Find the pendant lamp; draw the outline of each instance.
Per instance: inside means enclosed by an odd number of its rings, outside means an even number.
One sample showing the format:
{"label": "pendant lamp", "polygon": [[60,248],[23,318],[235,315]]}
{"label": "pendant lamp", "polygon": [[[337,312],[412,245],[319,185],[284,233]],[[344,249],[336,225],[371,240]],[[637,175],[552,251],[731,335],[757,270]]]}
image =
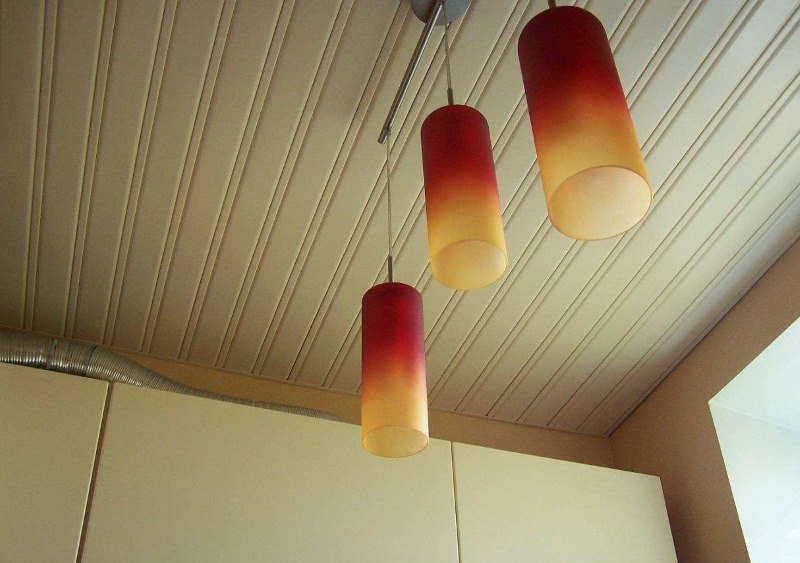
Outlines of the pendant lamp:
{"label": "pendant lamp", "polygon": [[453,289],[470,290],[490,285],[501,277],[507,268],[508,260],[488,123],[479,111],[466,105],[453,104],[449,57],[448,23],[445,23],[445,59],[448,89],[448,105],[436,110],[425,119],[421,129],[421,140],[429,252],[432,276],[442,284]]}
{"label": "pendant lamp", "polygon": [[410,285],[393,282],[389,140],[387,137],[387,188],[389,251],[388,260],[389,282],[372,287],[362,298],[362,358],[361,415],[362,443],[365,449],[376,455],[386,457],[406,457],[422,451],[429,442],[423,311],[422,298],[419,292]]}
{"label": "pendant lamp", "polygon": [[524,28],[518,43],[519,57],[533,133],[550,220],[559,231],[573,238],[587,240],[603,239],[619,235],[639,223],[646,215],[652,200],[648,175],[605,31],[600,21],[588,11],[577,7],[556,7],[551,0],[551,8],[535,16]]}

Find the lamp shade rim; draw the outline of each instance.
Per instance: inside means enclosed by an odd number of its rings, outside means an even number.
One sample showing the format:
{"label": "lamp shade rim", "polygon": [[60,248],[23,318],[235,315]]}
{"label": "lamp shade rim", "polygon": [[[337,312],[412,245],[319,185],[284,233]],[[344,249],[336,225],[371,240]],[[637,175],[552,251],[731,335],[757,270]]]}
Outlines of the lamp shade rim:
{"label": "lamp shade rim", "polygon": [[[393,424],[375,427],[362,435],[362,447],[370,453],[377,456],[387,458],[400,458],[413,456],[423,451],[428,447],[430,440],[429,435],[425,432],[416,427]],[[416,434],[417,443],[412,448],[401,450],[403,453],[396,454],[386,453],[392,448],[372,448],[367,445],[370,441],[370,437],[374,437],[375,433],[384,432],[388,430],[399,430],[408,431],[409,434]]]}
{"label": "lamp shade rim", "polygon": [[[484,239],[470,238],[455,241],[442,248],[437,254],[431,257],[431,273],[434,278],[448,288],[465,291],[485,288],[497,282],[507,271],[509,260],[506,248]],[[496,274],[484,276],[473,283],[461,283],[455,280],[474,279],[475,277],[456,274],[452,272],[448,275],[443,275],[438,266],[443,254],[450,252],[456,247],[473,246],[473,251],[476,244],[485,247],[489,247],[489,250],[502,258],[502,266],[492,269]],[[445,268],[446,271],[452,268]]]}
{"label": "lamp shade rim", "polygon": [[[651,184],[648,178],[644,176],[638,171],[630,167],[618,165],[598,165],[600,166],[589,167],[574,173],[559,184],[546,200],[548,215],[554,228],[561,233],[568,237],[578,240],[584,240],[599,241],[614,238],[621,235],[640,224],[648,216],[653,204],[653,192]],[[634,220],[627,222],[624,227],[611,230],[610,234],[603,233],[602,235],[589,237],[585,236],[576,236],[576,232],[562,226],[560,221],[556,219],[553,210],[553,204],[560,189],[569,181],[578,176],[595,170],[610,169],[610,168],[627,171],[638,177],[641,181],[641,186],[646,187],[647,193],[646,204],[641,210]]]}

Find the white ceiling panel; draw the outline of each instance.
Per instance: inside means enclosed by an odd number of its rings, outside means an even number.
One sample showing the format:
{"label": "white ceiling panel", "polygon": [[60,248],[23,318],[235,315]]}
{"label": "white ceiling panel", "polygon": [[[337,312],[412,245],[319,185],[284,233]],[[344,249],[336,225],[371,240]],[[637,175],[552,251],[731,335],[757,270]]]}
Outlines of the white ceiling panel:
{"label": "white ceiling panel", "polygon": [[[269,378],[357,393],[360,379],[360,302],[363,292],[386,277],[384,148],[375,140],[422,28],[405,1],[217,0],[200,2],[107,0],[94,2],[9,0],[0,3],[0,170],[2,256],[5,272],[0,281],[0,323]],[[546,6],[545,1],[473,0],[465,16],[451,27],[455,97],[482,110],[490,125],[510,259],[509,272],[493,286],[469,293],[451,291],[432,280],[428,266],[419,129],[426,115],[446,101],[441,29],[436,30],[398,114],[392,134],[396,278],[416,286],[424,296],[430,403],[434,407],[531,425],[602,435],[613,430],[800,234],[800,0],[578,1],[602,19],[609,36],[654,187],[654,206],[644,223],[619,238],[597,242],[573,241],[554,230],[547,219],[517,59],[516,39],[527,21]]]}

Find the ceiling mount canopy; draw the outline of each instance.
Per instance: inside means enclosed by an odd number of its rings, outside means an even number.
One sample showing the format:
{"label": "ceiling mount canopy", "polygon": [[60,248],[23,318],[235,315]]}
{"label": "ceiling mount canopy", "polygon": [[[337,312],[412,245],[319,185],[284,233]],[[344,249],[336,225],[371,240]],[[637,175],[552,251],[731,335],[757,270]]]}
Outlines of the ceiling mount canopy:
{"label": "ceiling mount canopy", "polygon": [[[466,11],[471,0],[445,0],[441,11],[434,21],[434,25],[442,25],[451,23],[458,20]],[[410,0],[411,7],[416,17],[424,23],[426,23],[439,2],[439,0]]]}

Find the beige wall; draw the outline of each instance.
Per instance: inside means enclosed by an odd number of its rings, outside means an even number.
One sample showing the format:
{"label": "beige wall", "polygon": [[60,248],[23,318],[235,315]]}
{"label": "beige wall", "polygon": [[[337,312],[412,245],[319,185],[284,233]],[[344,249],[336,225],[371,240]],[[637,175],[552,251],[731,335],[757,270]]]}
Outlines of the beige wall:
{"label": "beige wall", "polygon": [[[502,422],[432,409],[429,416],[430,432],[432,437],[446,440],[607,467],[615,467],[608,438],[581,435]],[[277,382],[231,372],[119,351],[122,355],[174,380],[200,389],[241,398],[280,403],[323,410],[337,415],[347,422],[358,424],[360,416],[359,396],[293,384]]]}
{"label": "beige wall", "polygon": [[749,561],[710,412],[708,401],[718,392],[800,315],[800,242],[796,242],[639,407],[611,436],[614,458],[619,468],[661,476],[678,557],[681,562],[734,563]]}

